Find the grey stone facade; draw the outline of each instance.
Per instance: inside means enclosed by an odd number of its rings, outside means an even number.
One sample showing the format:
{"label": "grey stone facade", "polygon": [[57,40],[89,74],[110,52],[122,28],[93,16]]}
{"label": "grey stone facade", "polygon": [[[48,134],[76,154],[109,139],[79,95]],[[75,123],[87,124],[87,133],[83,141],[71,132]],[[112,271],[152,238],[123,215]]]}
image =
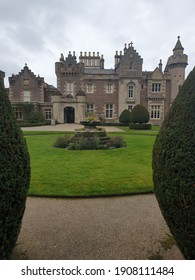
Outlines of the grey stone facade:
{"label": "grey stone facade", "polygon": [[173,51],[173,53],[168,59],[164,72],[162,69],[162,62],[152,71],[143,71],[142,66],[143,60],[132,44],[125,44],[123,51],[116,52],[114,69],[104,69],[104,57],[98,53],[90,52],[91,53],[81,52],[78,61],[74,52],[70,52],[65,59],[62,53],[59,61],[55,63],[55,71],[57,78],[57,89],[45,83],[43,78],[35,76],[27,66],[17,75],[13,75],[9,79],[9,97],[13,106],[17,107],[22,102],[33,102],[45,113],[46,119],[54,119],[60,123],[69,123],[73,122],[78,123],[86,118],[86,116],[92,114],[104,122],[110,122],[114,123],[118,122],[119,116],[124,109],[131,110],[137,104],[142,104],[150,111],[150,122],[154,124],[161,124],[167,111],[175,97],[177,96],[179,88],[183,83],[185,78],[185,70],[188,58],[183,52],[184,50],[179,37]]}

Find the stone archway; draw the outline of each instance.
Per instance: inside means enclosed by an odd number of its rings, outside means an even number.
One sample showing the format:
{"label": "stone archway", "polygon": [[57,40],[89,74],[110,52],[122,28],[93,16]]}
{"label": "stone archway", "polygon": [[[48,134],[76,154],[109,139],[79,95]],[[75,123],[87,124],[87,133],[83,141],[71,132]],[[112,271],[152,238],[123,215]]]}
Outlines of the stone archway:
{"label": "stone archway", "polygon": [[69,106],[70,107],[65,107],[64,110],[64,123],[74,123],[75,121],[75,110],[74,108]]}

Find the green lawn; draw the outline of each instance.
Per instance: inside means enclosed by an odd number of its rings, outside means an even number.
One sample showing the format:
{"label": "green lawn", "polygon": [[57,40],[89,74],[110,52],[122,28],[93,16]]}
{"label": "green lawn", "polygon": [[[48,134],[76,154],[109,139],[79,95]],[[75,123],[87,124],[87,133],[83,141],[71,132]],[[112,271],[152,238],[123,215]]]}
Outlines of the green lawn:
{"label": "green lawn", "polygon": [[153,135],[149,132],[133,134],[129,130],[119,134],[124,136],[127,146],[126,148],[110,150],[88,151],[70,151],[62,149],[53,148],[52,144],[61,133],[38,133],[39,135],[33,132],[24,132],[27,142],[31,159],[31,184],[29,192],[30,195],[61,196],[86,196],[109,195],[113,195],[137,193],[144,193],[153,191],[152,174],[151,164],[152,148],[157,132]]}

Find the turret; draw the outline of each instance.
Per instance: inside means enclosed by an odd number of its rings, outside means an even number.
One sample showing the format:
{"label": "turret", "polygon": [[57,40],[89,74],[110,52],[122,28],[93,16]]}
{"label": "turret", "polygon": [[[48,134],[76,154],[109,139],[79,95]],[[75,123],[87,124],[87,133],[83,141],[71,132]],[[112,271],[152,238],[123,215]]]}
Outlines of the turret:
{"label": "turret", "polygon": [[185,79],[185,69],[188,64],[188,57],[187,55],[183,53],[184,49],[182,45],[180,40],[180,36],[178,36],[178,39],[175,46],[173,50],[173,55],[171,55],[168,59],[167,64],[165,70],[167,72],[171,75],[171,101],[173,101],[177,95],[180,87],[183,83]]}

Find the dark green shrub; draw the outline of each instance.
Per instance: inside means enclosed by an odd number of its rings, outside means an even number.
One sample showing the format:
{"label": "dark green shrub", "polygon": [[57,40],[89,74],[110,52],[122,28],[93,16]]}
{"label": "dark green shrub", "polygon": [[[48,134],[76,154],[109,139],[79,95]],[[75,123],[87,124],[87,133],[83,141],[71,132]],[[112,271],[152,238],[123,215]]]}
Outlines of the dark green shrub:
{"label": "dark green shrub", "polygon": [[27,120],[30,114],[34,112],[35,108],[34,104],[26,102],[25,102],[21,104],[23,116],[23,121],[26,121],[27,123]]}
{"label": "dark green shrub", "polygon": [[26,119],[27,123],[41,123],[45,122],[45,119],[43,113],[38,111],[37,112],[33,111],[35,112],[31,112]]}
{"label": "dark green shrub", "polygon": [[66,135],[63,136],[59,137],[58,137],[54,143],[53,146],[59,148],[66,148],[70,143],[70,137]]}
{"label": "dark green shrub", "polygon": [[123,137],[119,135],[117,135],[110,138],[110,140],[109,147],[112,148],[121,148],[126,147],[126,144]]}
{"label": "dark green shrub", "polygon": [[53,145],[55,147],[61,148],[65,148],[68,150],[103,150],[117,148],[121,148],[126,147],[126,144],[122,136],[118,136],[108,137],[105,142],[102,143],[99,137],[96,136],[96,135],[88,137],[84,136],[76,137],[75,136],[71,138],[65,135],[65,137],[61,137],[57,138],[57,139]]}
{"label": "dark green shrub", "polygon": [[137,130],[135,129],[140,130],[148,130],[152,128],[152,125],[151,124],[147,124],[143,123],[144,124],[134,123],[130,123],[129,126],[130,129],[134,129]]}
{"label": "dark green shrub", "polygon": [[21,224],[25,208],[26,197],[30,181],[30,167],[29,156],[25,140],[19,127],[18,126],[7,95],[4,88],[3,79],[0,78],[0,259],[5,259],[9,257],[16,243],[18,235],[20,231]]}
{"label": "dark green shrub", "polygon": [[[25,125],[26,126],[30,126],[27,124],[33,124],[46,123],[45,118],[43,112],[40,111],[38,107],[37,109],[34,104],[26,102],[22,104],[21,105],[23,116],[22,124],[23,122]],[[21,123],[21,121],[19,121],[17,122]]]}
{"label": "dark green shrub", "polygon": [[195,259],[195,67],[184,83],[178,95],[175,99],[162,125],[153,148],[153,160],[152,164],[153,168],[154,191],[163,215],[181,251],[186,259]]}
{"label": "dark green shrub", "polygon": [[73,142],[69,142],[71,143],[67,146],[67,149],[72,150],[97,150],[101,148],[100,143],[100,141],[98,137],[91,137],[89,138],[85,137],[81,137],[79,138]]}
{"label": "dark green shrub", "polygon": [[150,117],[147,108],[140,104],[136,105],[132,110],[131,115],[131,122],[136,123],[141,123],[139,124],[146,123],[148,122]]}
{"label": "dark green shrub", "polygon": [[131,116],[131,112],[127,109],[126,109],[120,114],[119,121],[121,123],[125,123],[126,124],[130,122]]}
{"label": "dark green shrub", "polygon": [[50,123],[49,123],[45,121],[46,122],[36,123],[26,123],[19,121],[18,120],[18,125],[21,127],[32,127],[41,126],[50,125]]}

